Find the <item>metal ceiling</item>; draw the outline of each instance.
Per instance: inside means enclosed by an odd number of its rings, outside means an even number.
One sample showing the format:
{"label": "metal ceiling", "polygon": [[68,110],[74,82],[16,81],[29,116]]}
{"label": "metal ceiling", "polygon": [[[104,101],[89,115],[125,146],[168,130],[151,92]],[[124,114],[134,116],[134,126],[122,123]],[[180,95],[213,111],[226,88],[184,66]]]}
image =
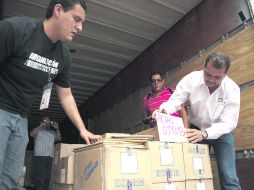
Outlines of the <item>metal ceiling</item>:
{"label": "metal ceiling", "polygon": [[[83,32],[79,34],[73,42],[67,44],[70,49],[74,51],[72,54],[73,59],[71,77],[72,90],[78,106],[85,102],[90,97],[101,88],[120,71],[123,69],[142,52],[153,43],[188,12],[198,4],[202,0],[88,0],[88,11]],[[46,6],[50,0],[4,0],[4,17],[17,16],[27,16],[36,18],[40,18],[44,17]],[[55,121],[60,122],[66,117],[58,101],[55,88],[53,90],[50,102],[50,108],[43,111],[39,111],[39,107],[41,96],[39,96],[29,112],[29,126],[33,127],[38,125],[43,115],[47,115]]]}

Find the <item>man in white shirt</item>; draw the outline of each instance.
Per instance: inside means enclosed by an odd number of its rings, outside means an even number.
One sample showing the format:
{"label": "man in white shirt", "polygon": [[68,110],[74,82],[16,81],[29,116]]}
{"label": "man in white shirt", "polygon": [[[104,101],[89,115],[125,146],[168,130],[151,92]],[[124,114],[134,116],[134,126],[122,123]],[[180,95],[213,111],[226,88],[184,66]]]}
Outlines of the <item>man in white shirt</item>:
{"label": "man in white shirt", "polygon": [[[219,53],[213,53],[208,56],[204,64],[203,70],[193,72],[184,77],[178,84],[175,91],[169,100],[161,105],[159,111],[170,114],[178,110],[184,102],[189,101],[190,107],[189,114],[189,118],[191,125],[190,129],[186,129],[186,136],[191,143],[197,143],[199,142],[208,144],[213,147],[217,163],[221,186],[221,190],[239,190],[241,189],[236,171],[235,158],[234,137],[232,131],[236,128],[238,120],[240,107],[240,88],[235,82],[226,75],[230,66],[230,60],[229,56]],[[155,117],[156,112],[154,112],[153,117]]]}
{"label": "man in white shirt", "polygon": [[34,138],[34,180],[35,190],[47,190],[49,189],[51,173],[53,157],[54,157],[54,144],[57,142],[61,141],[61,134],[58,125],[59,124],[54,121],[50,121],[49,117],[44,117],[39,126],[35,128],[31,129],[30,136]]}

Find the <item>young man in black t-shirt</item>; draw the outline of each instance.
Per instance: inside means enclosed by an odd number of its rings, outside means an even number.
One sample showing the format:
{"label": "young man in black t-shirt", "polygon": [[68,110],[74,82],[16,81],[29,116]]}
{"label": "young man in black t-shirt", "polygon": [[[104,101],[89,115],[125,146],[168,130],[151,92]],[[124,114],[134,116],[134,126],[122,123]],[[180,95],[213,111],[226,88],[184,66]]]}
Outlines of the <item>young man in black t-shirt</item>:
{"label": "young man in black t-shirt", "polygon": [[79,131],[82,138],[89,144],[90,140],[97,141],[101,139],[101,136],[95,135],[89,132],[86,128],[81,118],[69,84],[70,74],[70,65],[71,59],[67,48],[62,42],[72,41],[78,32],[82,31],[82,23],[84,22],[86,13],[86,0],[51,0],[47,8],[46,17],[44,21],[36,20],[29,18],[20,18],[16,17],[7,19],[0,21],[0,104],[0,190],[11,189],[15,187],[20,176],[25,154],[25,150],[28,142],[27,121],[27,113],[36,96],[45,86],[49,86],[53,83],[56,85],[57,93],[62,106],[67,115]]}

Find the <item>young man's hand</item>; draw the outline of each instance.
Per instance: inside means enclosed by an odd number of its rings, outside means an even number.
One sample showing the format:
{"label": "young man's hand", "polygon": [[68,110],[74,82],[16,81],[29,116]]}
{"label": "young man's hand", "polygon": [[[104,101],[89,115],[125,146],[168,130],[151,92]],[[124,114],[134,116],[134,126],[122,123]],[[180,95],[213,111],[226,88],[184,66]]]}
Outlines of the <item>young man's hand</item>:
{"label": "young man's hand", "polygon": [[103,139],[102,138],[100,135],[95,135],[85,129],[84,129],[80,131],[80,135],[84,141],[88,144],[94,143],[99,141]]}

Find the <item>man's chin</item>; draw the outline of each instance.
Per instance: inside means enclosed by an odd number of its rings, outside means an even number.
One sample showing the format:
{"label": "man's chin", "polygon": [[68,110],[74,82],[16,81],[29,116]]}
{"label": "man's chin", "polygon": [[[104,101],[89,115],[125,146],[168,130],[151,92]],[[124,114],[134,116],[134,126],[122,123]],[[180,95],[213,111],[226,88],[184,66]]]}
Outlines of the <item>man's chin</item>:
{"label": "man's chin", "polygon": [[215,84],[210,84],[206,83],[206,86],[209,88],[214,88],[219,85]]}

